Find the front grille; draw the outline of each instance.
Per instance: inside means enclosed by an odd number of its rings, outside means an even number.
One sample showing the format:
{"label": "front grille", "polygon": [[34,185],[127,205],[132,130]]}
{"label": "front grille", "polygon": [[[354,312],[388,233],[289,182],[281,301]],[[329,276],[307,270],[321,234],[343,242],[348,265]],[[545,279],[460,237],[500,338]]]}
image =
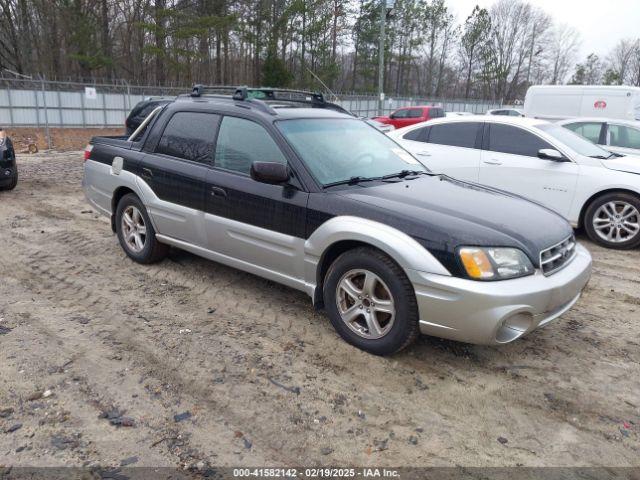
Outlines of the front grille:
{"label": "front grille", "polygon": [[541,252],[540,257],[540,266],[544,275],[550,275],[565,267],[574,257],[576,253],[576,245],[575,236],[571,235],[570,237],[559,243]]}

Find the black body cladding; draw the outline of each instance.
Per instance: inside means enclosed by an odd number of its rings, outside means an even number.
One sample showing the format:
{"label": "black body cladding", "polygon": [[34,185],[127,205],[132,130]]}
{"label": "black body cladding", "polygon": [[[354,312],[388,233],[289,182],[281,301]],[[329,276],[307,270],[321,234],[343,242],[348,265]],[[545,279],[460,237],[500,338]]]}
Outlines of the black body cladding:
{"label": "black body cladding", "polygon": [[[559,215],[545,208],[514,195],[436,175],[425,175],[390,181],[377,181],[324,189],[314,181],[304,165],[285,141],[273,122],[283,118],[351,118],[338,112],[304,108],[279,109],[276,116],[238,101],[202,98],[176,101],[167,105],[157,119],[153,120],[142,138],[135,143],[113,138],[95,137],[91,160],[109,164],[117,154],[125,159],[124,167],[149,185],[160,199],[299,238],[308,238],[322,224],[333,217],[345,215],[361,217],[391,226],[412,237],[429,251],[455,276],[465,277],[455,250],[461,246],[519,247],[537,267],[541,251],[563,240],[572,234],[571,226]],[[252,120],[265,128],[286,157],[292,175],[289,185],[273,185],[257,182],[247,175],[216,168],[215,157],[206,162],[196,162],[154,153],[164,129],[175,112],[205,112],[222,117],[228,115]],[[218,134],[211,131],[212,143]]]}

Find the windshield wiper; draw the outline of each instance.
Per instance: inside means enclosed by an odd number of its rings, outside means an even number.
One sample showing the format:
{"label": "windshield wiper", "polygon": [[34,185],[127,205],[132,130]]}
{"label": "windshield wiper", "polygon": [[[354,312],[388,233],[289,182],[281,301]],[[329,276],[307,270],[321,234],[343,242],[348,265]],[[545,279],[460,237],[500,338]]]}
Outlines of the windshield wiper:
{"label": "windshield wiper", "polygon": [[394,178],[404,178],[411,175],[415,176],[423,174],[428,174],[428,172],[421,170],[402,170],[402,171],[382,176],[381,179],[384,180]]}
{"label": "windshield wiper", "polygon": [[602,155],[594,155],[589,157],[592,158],[605,160],[613,158],[617,158],[622,157],[624,156],[613,152],[610,152],[610,155],[606,156]]}
{"label": "windshield wiper", "polygon": [[341,185],[355,185],[362,182],[373,181],[382,179],[379,177],[370,177],[358,176],[354,176],[344,180],[329,183],[322,186],[325,188]]}

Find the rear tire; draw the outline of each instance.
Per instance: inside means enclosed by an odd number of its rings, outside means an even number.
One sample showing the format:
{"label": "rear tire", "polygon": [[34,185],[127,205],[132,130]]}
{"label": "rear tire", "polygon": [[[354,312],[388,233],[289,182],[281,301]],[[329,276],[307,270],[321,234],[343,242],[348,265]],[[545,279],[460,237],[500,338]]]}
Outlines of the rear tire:
{"label": "rear tire", "polygon": [[597,198],[589,205],[585,213],[584,226],[586,232],[590,239],[596,243],[607,248],[623,250],[631,249],[640,246],[640,198],[632,194],[622,193],[610,193]]}
{"label": "rear tire", "polygon": [[0,187],[0,190],[10,191],[15,189],[18,183],[18,172],[16,171],[15,175],[12,182],[8,186],[2,187]]}
{"label": "rear tire", "polygon": [[169,246],[161,243],[156,239],[156,234],[146,209],[138,197],[133,194],[126,194],[118,203],[115,220],[117,235],[122,248],[131,259],[142,264],[149,264],[158,262],[165,258],[169,251]]}
{"label": "rear tire", "polygon": [[323,290],[325,308],[334,327],[345,341],[363,350],[376,355],[390,355],[398,352],[413,342],[419,334],[419,320],[417,304],[413,287],[402,268],[385,254],[373,248],[361,247],[348,251],[339,256],[330,267],[325,278]]}

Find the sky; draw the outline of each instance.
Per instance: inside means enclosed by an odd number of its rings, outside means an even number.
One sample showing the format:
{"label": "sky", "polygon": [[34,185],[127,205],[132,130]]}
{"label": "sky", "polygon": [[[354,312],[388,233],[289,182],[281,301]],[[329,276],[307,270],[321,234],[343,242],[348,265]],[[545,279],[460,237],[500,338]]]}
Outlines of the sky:
{"label": "sky", "polygon": [[[621,38],[640,38],[640,0],[528,0],[531,4],[541,8],[553,17],[555,22],[568,24],[574,27],[581,34],[582,44],[579,53],[579,59],[586,57],[589,53],[594,52],[602,58],[611,50]],[[471,12],[476,4],[486,8],[490,7],[496,0],[448,0],[447,4],[457,16],[459,22],[463,22]]]}

